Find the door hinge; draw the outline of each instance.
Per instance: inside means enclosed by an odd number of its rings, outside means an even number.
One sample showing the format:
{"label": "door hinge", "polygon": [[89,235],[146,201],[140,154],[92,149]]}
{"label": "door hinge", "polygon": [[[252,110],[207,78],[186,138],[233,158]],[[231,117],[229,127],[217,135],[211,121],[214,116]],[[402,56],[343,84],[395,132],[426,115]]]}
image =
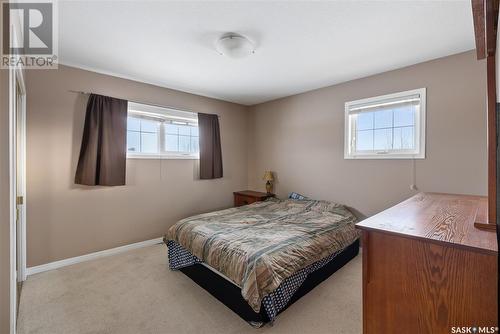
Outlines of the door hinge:
{"label": "door hinge", "polygon": [[17,196],[16,200],[16,204],[19,205],[23,205],[24,203],[24,197],[22,196]]}

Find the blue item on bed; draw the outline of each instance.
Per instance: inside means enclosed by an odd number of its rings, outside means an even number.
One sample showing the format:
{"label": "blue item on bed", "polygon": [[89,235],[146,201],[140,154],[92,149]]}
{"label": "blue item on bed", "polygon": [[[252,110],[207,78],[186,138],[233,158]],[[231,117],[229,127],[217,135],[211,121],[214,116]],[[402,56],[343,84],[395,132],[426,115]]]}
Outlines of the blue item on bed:
{"label": "blue item on bed", "polygon": [[308,199],[307,197],[297,193],[293,192],[290,193],[288,198],[291,199],[300,200],[304,200]]}

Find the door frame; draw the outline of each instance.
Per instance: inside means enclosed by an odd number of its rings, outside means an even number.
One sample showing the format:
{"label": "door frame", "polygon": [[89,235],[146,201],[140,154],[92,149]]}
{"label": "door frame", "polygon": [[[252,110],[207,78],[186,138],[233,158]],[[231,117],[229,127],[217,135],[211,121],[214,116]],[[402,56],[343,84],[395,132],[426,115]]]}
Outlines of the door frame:
{"label": "door frame", "polygon": [[[21,115],[25,117],[21,120],[25,123],[26,92],[23,71],[22,67],[14,67],[9,69],[9,169],[10,217],[10,316],[10,334],[16,334],[17,308],[17,277],[24,281],[26,274],[26,253],[25,218],[20,220],[20,224],[25,226],[20,226],[21,236],[17,232],[18,228],[17,219],[17,181],[18,177],[17,166],[17,128],[18,124],[17,116],[18,110],[17,106],[18,102],[17,87],[19,87],[21,94]],[[21,263],[19,273],[15,272],[18,262],[18,255],[20,255]],[[21,178],[25,181],[25,165],[20,172],[24,174]],[[24,137],[23,150],[25,147],[25,132]],[[22,152],[20,156],[25,157],[25,152]],[[25,131],[25,124],[21,128]],[[21,185],[25,188],[25,182]],[[25,204],[23,209],[25,212]]]}
{"label": "door frame", "polygon": [[[22,282],[26,280],[26,274],[27,270],[26,265],[26,89],[22,70],[16,70],[16,83],[19,89],[19,96],[16,95],[16,162],[16,207],[19,211],[19,215],[17,223],[16,238],[17,245],[16,249],[17,255],[17,282]],[[23,196],[23,201],[20,205],[17,201],[18,196]]]}

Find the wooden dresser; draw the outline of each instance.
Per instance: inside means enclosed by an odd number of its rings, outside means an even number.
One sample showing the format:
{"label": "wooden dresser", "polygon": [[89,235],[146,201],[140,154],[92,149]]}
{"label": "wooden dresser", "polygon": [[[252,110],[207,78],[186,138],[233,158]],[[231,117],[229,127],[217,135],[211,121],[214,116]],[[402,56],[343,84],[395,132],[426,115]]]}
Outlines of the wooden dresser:
{"label": "wooden dresser", "polygon": [[[446,334],[453,333],[452,327],[498,327],[497,281],[498,251],[496,233],[475,228],[474,222],[486,214],[487,197],[429,193],[421,193],[397,205],[357,224],[357,228],[362,229],[363,283],[363,334],[412,333]],[[494,331],[481,331],[477,329],[476,333],[499,333]]]}
{"label": "wooden dresser", "polygon": [[233,192],[234,198],[234,206],[238,207],[243,205],[247,205],[258,201],[262,201],[265,200],[270,197],[274,197],[276,195],[266,193],[248,190],[243,191]]}

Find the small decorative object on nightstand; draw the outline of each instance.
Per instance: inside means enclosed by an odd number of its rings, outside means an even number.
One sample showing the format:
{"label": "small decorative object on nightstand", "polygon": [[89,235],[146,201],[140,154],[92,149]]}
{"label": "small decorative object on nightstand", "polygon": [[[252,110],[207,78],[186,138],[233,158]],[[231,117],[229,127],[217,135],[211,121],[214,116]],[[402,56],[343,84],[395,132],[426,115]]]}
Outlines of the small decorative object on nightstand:
{"label": "small decorative object on nightstand", "polygon": [[234,192],[234,205],[237,207],[253,203],[255,202],[262,201],[266,200],[267,198],[274,197],[274,194],[259,192],[247,190],[246,191],[242,191]]}
{"label": "small decorative object on nightstand", "polygon": [[273,183],[274,179],[272,171],[266,171],[263,178],[266,182],[266,190],[268,194],[271,194],[273,190]]}

